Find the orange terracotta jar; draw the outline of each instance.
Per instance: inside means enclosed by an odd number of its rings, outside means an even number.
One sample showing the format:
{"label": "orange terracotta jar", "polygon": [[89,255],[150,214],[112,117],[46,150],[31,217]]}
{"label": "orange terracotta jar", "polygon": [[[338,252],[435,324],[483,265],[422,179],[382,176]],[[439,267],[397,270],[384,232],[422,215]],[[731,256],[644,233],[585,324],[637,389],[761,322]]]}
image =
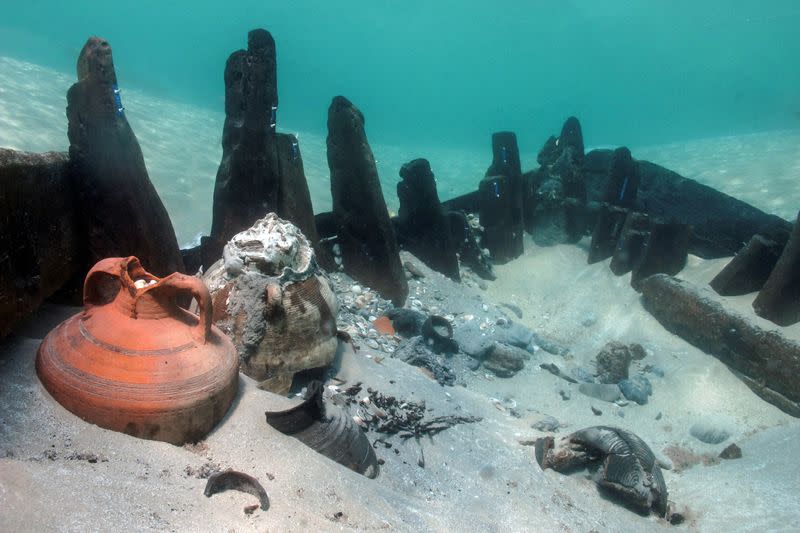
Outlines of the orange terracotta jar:
{"label": "orange terracotta jar", "polygon": [[[65,321],[47,335],[37,352],[36,369],[42,383],[54,398],[67,409],[87,421],[102,427],[140,437],[178,444],[199,441],[216,425],[229,409],[238,388],[238,357],[231,342],[211,321],[212,308],[208,290],[200,279],[176,273],[160,279],[145,271],[135,257],[104,259],[96,264],[87,275],[84,287],[84,311]],[[179,307],[175,298],[188,292],[198,301],[199,317]]]}

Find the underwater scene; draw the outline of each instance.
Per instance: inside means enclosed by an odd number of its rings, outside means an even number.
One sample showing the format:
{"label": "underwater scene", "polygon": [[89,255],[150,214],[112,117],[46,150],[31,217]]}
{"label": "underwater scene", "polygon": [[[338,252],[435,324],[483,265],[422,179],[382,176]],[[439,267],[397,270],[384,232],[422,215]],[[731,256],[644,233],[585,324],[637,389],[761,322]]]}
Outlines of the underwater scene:
{"label": "underwater scene", "polygon": [[792,1],[566,0],[559,2],[387,1],[176,3],[146,1],[111,4],[46,1],[5,5],[0,20],[0,531],[479,531],[483,532],[800,531],[800,137],[800,5]]}

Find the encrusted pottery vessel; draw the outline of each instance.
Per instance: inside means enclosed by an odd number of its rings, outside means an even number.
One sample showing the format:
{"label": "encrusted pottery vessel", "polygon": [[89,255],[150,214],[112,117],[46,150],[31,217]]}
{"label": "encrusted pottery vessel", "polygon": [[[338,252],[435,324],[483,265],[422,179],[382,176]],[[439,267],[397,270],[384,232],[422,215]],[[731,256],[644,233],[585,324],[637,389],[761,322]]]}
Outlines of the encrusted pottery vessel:
{"label": "encrusted pottery vessel", "polygon": [[[176,273],[160,279],[145,271],[135,257],[102,259],[88,272],[84,287],[84,310],[65,321],[48,334],[39,348],[36,361],[36,370],[43,385],[60,404],[85,420],[105,428],[144,438],[179,444],[200,440],[216,425],[229,409],[238,388],[238,359],[232,343],[211,321],[212,308],[209,292],[200,279]],[[176,302],[177,296],[189,293],[199,302],[199,317],[183,309]]]}
{"label": "encrusted pottery vessel", "polygon": [[215,324],[232,338],[239,354],[241,371],[259,382],[262,388],[281,394],[288,393],[295,372],[325,366],[332,362],[337,348],[336,330],[337,300],[325,272],[318,266],[310,243],[297,227],[271,213],[250,228],[234,236],[224,247],[223,258],[212,265],[204,277],[212,296]]}

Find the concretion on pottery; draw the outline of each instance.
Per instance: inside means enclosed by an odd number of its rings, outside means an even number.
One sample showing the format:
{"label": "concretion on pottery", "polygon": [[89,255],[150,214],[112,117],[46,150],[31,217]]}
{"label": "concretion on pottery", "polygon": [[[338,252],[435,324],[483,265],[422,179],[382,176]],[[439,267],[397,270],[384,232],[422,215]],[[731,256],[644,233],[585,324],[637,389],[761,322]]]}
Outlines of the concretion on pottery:
{"label": "concretion on pottery", "polygon": [[[67,409],[87,421],[102,427],[139,437],[179,444],[202,439],[228,411],[238,387],[237,357],[231,341],[211,323],[211,299],[207,289],[200,279],[176,273],[160,279],[145,271],[135,257],[104,259],[96,264],[87,275],[84,287],[84,310],[62,323],[44,339],[37,354],[36,367],[41,382],[54,398]],[[178,295],[189,292],[197,300],[200,312],[198,316],[180,308],[176,302]]]}
{"label": "concretion on pottery", "polygon": [[301,370],[325,366],[331,363],[336,351],[336,318],[338,303],[325,273],[317,264],[312,245],[296,226],[270,213],[247,230],[236,235],[224,246],[223,259],[214,264],[204,276],[212,296],[214,322],[232,337],[239,355],[241,372],[261,382],[262,388],[281,394],[288,392],[294,374]]}
{"label": "concretion on pottery", "polygon": [[643,440],[633,433],[624,429],[606,426],[593,426],[573,433],[556,441],[550,436],[537,440],[535,446],[535,456],[542,469],[551,468],[557,471],[566,472],[594,463],[601,463],[600,476],[597,480],[599,486],[616,494],[632,505],[645,510],[654,509],[661,517],[667,513],[668,492],[659,464],[650,448]]}

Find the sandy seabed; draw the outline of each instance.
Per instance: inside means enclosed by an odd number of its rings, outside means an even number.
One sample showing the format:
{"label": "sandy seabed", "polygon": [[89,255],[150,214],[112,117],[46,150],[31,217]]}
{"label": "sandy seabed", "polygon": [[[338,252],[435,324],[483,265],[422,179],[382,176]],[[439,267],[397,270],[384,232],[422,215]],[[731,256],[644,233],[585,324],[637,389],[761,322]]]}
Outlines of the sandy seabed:
{"label": "sandy seabed", "polygon": [[[258,390],[249,378],[241,377],[239,395],[222,423],[199,446],[181,447],[129,437],[85,423],[54,402],[35,377],[34,360],[37,345],[50,328],[76,309],[46,306],[23,330],[0,345],[0,531],[293,531],[386,530],[409,531],[647,531],[676,529],[696,531],[796,531],[800,510],[796,496],[800,471],[800,422],[757,397],[722,363],[666,331],[645,311],[627,276],[614,277],[606,262],[586,265],[586,243],[540,248],[527,239],[525,256],[497,268],[498,279],[485,290],[458,288],[432,272],[414,291],[421,300],[433,285],[443,291],[472,290],[476,301],[499,313],[501,302],[520,307],[523,324],[571,349],[567,357],[538,352],[514,378],[500,379],[479,370],[465,374],[462,385],[444,388],[417,369],[390,357],[377,362],[367,348],[356,353],[342,344],[336,368],[339,378],[406,399],[424,400],[433,413],[482,415],[481,423],[459,425],[423,441],[426,468],[418,467],[418,444],[397,442],[398,451],[376,450],[385,461],[379,478],[371,481],[325,458],[265,425],[264,412],[295,401]],[[593,481],[582,474],[567,476],[538,468],[531,447],[521,443],[545,435],[530,426],[548,414],[560,420],[559,436],[589,425],[615,425],[635,431],[665,460],[678,449],[690,465],[664,472],[671,499],[688,519],[683,526],[671,526],[653,516],[641,516],[600,495]],[[214,178],[221,154],[222,115],[125,90],[128,117],[142,145],[150,174],[169,210],[182,242],[189,241],[209,223]],[[651,160],[791,220],[800,202],[799,132],[779,132],[692,141],[657,147],[632,147],[634,157]],[[36,151],[66,149],[65,93],[73,77],[11,59],[0,57],[0,146]],[[664,370],[663,378],[648,373],[655,391],[647,404],[621,407],[584,396],[572,385],[539,368],[541,362],[589,368],[597,352],[610,340],[642,343],[648,354],[631,372],[652,364]],[[393,191],[397,167],[415,156],[431,159],[443,198],[469,191],[485,169],[490,154],[441,151],[422,152],[373,143],[389,205],[396,201]],[[232,491],[207,498],[202,494],[206,481],[193,474],[205,465],[240,470],[259,478],[270,496],[270,509],[247,515],[242,511],[254,498]],[[323,137],[299,134],[314,204],[318,212],[329,207],[329,187]],[[704,287],[727,261],[692,258],[680,277]],[[719,445],[704,444],[689,434],[689,427],[699,422],[725,429],[731,436]],[[717,299],[768,329],[777,327],[752,315],[752,295]],[[733,441],[742,448],[742,459],[704,463]],[[784,335],[800,341],[800,325],[780,329]],[[501,407],[514,403],[520,418]],[[535,153],[523,157],[532,164]]]}
{"label": "sandy seabed", "polygon": [[[586,250],[579,245],[538,248],[528,240],[524,257],[498,268],[499,279],[484,291],[459,287],[429,270],[427,279],[412,284],[412,295],[424,301],[436,290],[446,294],[461,291],[491,312],[501,312],[498,303],[513,303],[523,310],[522,322],[571,350],[568,356],[549,355],[540,349],[517,375],[503,380],[480,370],[468,372],[457,386],[444,388],[416,368],[389,357],[376,362],[378,353],[363,348],[356,353],[343,344],[335,367],[338,378],[402,398],[424,401],[434,415],[459,414],[484,417],[480,423],[458,425],[420,443],[392,439],[397,452],[379,446],[375,452],[385,461],[378,479],[369,480],[323,457],[266,425],[263,412],[297,402],[257,389],[251,379],[241,376],[239,396],[223,422],[199,446],[181,447],[139,439],[101,429],[70,414],[53,401],[34,376],[34,353],[45,331],[73,309],[47,307],[15,337],[0,346],[0,502],[0,531],[95,531],[114,530],[223,531],[395,530],[400,531],[650,531],[675,528],[693,531],[793,531],[800,517],[795,495],[800,472],[800,422],[755,396],[725,365],[664,330],[642,307],[626,276],[614,277],[606,262],[586,266]],[[593,481],[582,473],[566,476],[539,468],[526,441],[546,435],[531,426],[549,414],[561,423],[557,436],[591,425],[614,425],[634,431],[675,468],[664,472],[670,499],[688,519],[683,526],[671,526],[654,516],[642,516],[600,495]],[[538,367],[544,362],[589,368],[596,353],[608,341],[641,342],[649,354],[630,371],[652,364],[664,370],[664,377],[649,375],[655,391],[647,404],[619,406],[584,396],[571,384]],[[205,498],[205,481],[192,474],[205,465],[239,470],[259,478],[270,496],[271,508],[247,516],[242,509],[255,498],[233,491]],[[681,277],[702,285],[724,264],[724,260],[706,261],[693,257]],[[689,427],[699,421],[728,431],[731,437],[719,445],[703,444],[689,434]],[[753,316],[748,307],[752,296],[719,299],[769,329],[771,325]],[[742,459],[704,463],[733,441],[742,448]],[[800,325],[782,329],[789,338],[800,339]],[[419,446],[424,448],[425,468],[418,466]],[[518,417],[502,406],[514,405]]]}

